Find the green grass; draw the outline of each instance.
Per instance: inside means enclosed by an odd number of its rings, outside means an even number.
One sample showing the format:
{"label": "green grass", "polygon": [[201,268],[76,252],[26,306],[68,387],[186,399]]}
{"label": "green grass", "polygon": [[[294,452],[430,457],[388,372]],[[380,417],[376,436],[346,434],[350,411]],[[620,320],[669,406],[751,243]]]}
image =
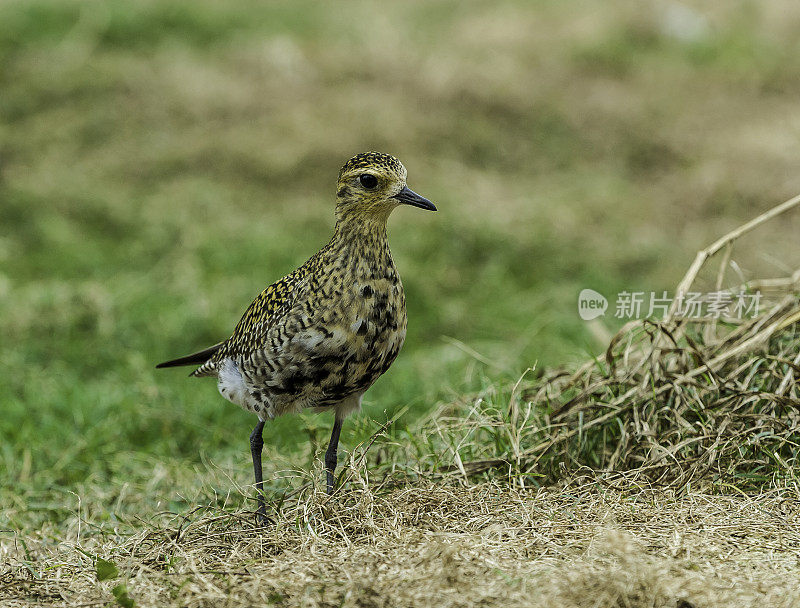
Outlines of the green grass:
{"label": "green grass", "polygon": [[[665,32],[662,13],[611,3],[603,9],[557,3],[410,2],[378,9],[372,4],[174,2],[99,3],[10,0],[0,4],[0,434],[0,483],[9,502],[27,492],[42,493],[45,517],[61,518],[70,492],[104,485],[120,492],[125,483],[150,479],[156,462],[172,463],[191,476],[219,465],[241,484],[250,480],[247,438],[253,418],[219,398],[212,383],[152,369],[155,363],[211,344],[228,333],[259,289],[301,263],[327,240],[332,224],[333,183],[339,166],[354,153],[375,148],[396,154],[408,166],[410,186],[438,203],[435,216],[400,209],[390,220],[390,240],[407,292],[410,323],[406,347],[393,369],[366,395],[366,418],[347,425],[342,441],[350,447],[375,429],[369,421],[408,407],[406,423],[444,402],[491,384],[512,381],[526,368],[577,360],[601,346],[574,311],[579,289],[659,291],[672,286],[696,249],[730,226],[800,189],[787,122],[795,113],[800,67],[796,30],[778,24],[796,22],[800,14],[791,2],[778,3],[789,15],[752,3],[746,18],[723,2],[709,11],[704,38],[685,42]],[[309,415],[270,424],[265,438],[280,466],[310,467],[308,434],[323,444],[330,420]],[[775,269],[774,259],[796,259],[797,224],[789,221],[774,229],[772,258],[757,258],[745,272]],[[152,505],[176,493],[167,482],[152,496]]]}

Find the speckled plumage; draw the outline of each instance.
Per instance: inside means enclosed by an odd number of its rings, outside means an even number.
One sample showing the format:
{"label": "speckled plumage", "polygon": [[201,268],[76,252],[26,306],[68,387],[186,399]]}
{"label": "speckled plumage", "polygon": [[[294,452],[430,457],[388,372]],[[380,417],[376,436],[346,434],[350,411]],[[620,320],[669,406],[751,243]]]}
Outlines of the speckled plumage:
{"label": "speckled plumage", "polygon": [[332,241],[300,268],[269,287],[254,300],[233,333],[208,362],[195,371],[193,375],[217,375],[221,365],[229,358],[234,362],[247,388],[244,398],[236,398],[224,382],[219,382],[221,395],[263,418],[269,418],[310,407],[339,407],[350,409],[355,406],[347,398],[360,397],[394,360],[404,341],[406,330],[405,296],[386,241],[385,228],[373,227],[376,232],[355,235],[338,225]]}
{"label": "speckled plumage", "polygon": [[211,349],[161,365],[201,364],[192,376],[217,376],[219,390],[225,398],[256,414],[261,421],[307,408],[335,409],[338,421],[360,406],[361,396],[390,366],[403,346],[407,324],[404,292],[387,243],[386,222],[391,211],[401,202],[435,211],[435,206],[406,187],[406,170],[394,156],[373,152],[353,156],[340,170],[337,186],[336,223],[332,240],[300,267],[266,288],[249,306],[230,337]]}
{"label": "speckled plumage", "polygon": [[[405,296],[388,245],[385,221],[389,214],[348,213],[348,203],[358,205],[359,201],[350,200],[340,205],[333,237],[328,244],[296,270],[269,286],[252,302],[230,337],[209,360],[191,375],[198,376],[218,376],[227,359],[231,359],[241,375],[246,391],[235,391],[222,378],[218,385],[223,396],[262,418],[269,418],[310,407],[340,407],[350,410],[356,405],[351,398],[358,399],[393,362],[404,341],[406,329]],[[340,172],[339,182],[348,194],[347,176],[356,171],[368,169],[404,184],[406,171],[393,156],[372,152],[349,159]]]}

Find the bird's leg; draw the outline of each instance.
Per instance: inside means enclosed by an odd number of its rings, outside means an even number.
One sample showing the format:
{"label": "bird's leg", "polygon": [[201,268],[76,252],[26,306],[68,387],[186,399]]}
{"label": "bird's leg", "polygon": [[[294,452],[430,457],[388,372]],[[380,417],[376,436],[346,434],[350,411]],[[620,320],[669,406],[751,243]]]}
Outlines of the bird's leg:
{"label": "bird's leg", "polygon": [[325,463],[327,482],[327,492],[330,496],[333,492],[334,486],[334,475],[337,464],[337,449],[343,420],[337,414],[334,424],[328,448],[325,454]]}
{"label": "bird's leg", "polygon": [[264,420],[259,421],[250,435],[250,443],[255,479],[255,485],[257,493],[258,507],[257,511],[259,521],[262,525],[267,524],[266,507],[263,490],[262,461],[262,457],[263,439],[262,435],[264,424]]}

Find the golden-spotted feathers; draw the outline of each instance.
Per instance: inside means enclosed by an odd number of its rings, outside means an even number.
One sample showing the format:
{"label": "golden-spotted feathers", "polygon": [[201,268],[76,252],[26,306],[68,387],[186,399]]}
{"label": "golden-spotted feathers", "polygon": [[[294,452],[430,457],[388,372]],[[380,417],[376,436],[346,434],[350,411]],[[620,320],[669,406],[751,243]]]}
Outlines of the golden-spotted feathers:
{"label": "golden-spotted feathers", "polygon": [[263,419],[308,407],[357,406],[364,391],[391,365],[403,344],[406,330],[405,295],[388,246],[385,223],[391,211],[401,203],[435,211],[433,204],[406,187],[406,168],[392,155],[370,152],[352,157],[340,170],[337,192],[336,225],[331,241],[299,268],[267,287],[252,301],[229,339],[212,349],[170,363],[179,364],[202,363],[192,376],[217,376],[220,392],[231,401],[259,415]]}

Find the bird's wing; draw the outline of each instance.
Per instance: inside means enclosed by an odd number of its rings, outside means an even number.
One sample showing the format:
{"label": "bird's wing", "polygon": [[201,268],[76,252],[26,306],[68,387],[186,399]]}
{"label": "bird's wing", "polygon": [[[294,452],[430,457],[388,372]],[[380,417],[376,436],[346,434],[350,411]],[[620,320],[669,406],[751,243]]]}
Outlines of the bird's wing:
{"label": "bird's wing", "polygon": [[237,325],[231,337],[226,341],[221,346],[206,363],[193,372],[193,376],[213,375],[221,361],[229,357],[241,359],[265,347],[267,331],[289,311],[304,286],[313,266],[313,258],[302,266],[264,289],[252,302]]}

